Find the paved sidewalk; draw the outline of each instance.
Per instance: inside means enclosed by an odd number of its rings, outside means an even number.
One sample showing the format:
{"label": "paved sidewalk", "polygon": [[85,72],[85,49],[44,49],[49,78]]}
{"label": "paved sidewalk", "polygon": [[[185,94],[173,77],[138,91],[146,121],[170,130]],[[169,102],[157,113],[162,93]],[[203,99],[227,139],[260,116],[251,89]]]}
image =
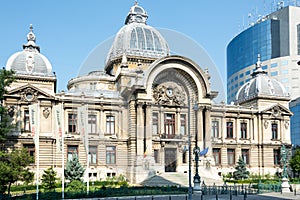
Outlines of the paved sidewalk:
{"label": "paved sidewalk", "polygon": [[[300,194],[299,194],[295,196],[292,192],[290,193],[282,193],[284,194],[272,192],[274,193],[267,193],[256,195],[248,195],[245,199],[244,195],[232,195],[232,200],[300,200]],[[126,197],[117,197],[97,198],[87,198],[83,200],[187,200],[187,195],[156,195],[154,196],[140,196],[134,197],[130,196]],[[217,199],[215,195],[204,195],[201,199],[201,195],[199,194],[193,194],[193,200],[216,200],[216,199],[221,200],[230,200],[230,198],[229,194],[225,195],[219,195]]]}

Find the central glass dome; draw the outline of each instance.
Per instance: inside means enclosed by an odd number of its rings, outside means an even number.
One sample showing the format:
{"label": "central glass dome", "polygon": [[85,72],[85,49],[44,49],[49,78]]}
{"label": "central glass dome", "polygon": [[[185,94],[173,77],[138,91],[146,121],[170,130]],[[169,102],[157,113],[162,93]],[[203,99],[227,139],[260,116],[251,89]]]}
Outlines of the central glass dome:
{"label": "central glass dome", "polygon": [[139,57],[152,58],[160,58],[169,55],[169,49],[168,45],[166,41],[158,31],[154,28],[146,24],[148,16],[144,9],[136,3],[130,10],[126,18],[125,22],[125,26],[121,28],[115,37],[114,41],[111,47],[106,60],[106,65],[113,61],[123,56],[124,53],[127,56]]}

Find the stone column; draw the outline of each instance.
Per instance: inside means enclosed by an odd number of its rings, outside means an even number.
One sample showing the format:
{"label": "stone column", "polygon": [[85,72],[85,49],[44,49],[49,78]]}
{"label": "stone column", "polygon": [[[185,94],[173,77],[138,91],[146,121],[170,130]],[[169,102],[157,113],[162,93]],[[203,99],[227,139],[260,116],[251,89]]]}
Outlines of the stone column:
{"label": "stone column", "polygon": [[106,120],[104,118],[104,111],[103,107],[100,108],[99,117],[98,123],[99,125],[99,134],[100,138],[103,138],[104,137],[105,129],[104,131],[103,127],[106,122]]}
{"label": "stone column", "polygon": [[145,122],[146,130],[146,154],[147,156],[151,156],[153,154],[152,145],[152,108],[150,102],[148,105],[147,103],[146,110],[146,124]]}
{"label": "stone column", "polygon": [[211,124],[210,116],[211,114],[211,107],[207,106],[205,109],[205,134],[204,132],[205,136],[205,148],[209,147],[210,149],[209,154],[212,154],[210,153],[211,151]]}
{"label": "stone column", "polygon": [[199,106],[197,113],[197,133],[195,133],[199,135],[197,136],[198,142],[197,140],[198,144],[198,145],[201,150],[204,149],[203,132],[204,127],[203,120],[203,108],[204,108],[203,106]]}
{"label": "stone column", "polygon": [[137,156],[143,156],[144,152],[144,146],[143,142],[144,136],[144,120],[143,105],[142,103],[138,103],[137,106],[137,131],[136,135],[137,139]]}
{"label": "stone column", "polygon": [[122,117],[122,113],[121,106],[119,111],[118,109],[118,123],[117,127],[118,127],[117,133],[117,137],[121,139],[122,137],[123,139],[123,132]]}

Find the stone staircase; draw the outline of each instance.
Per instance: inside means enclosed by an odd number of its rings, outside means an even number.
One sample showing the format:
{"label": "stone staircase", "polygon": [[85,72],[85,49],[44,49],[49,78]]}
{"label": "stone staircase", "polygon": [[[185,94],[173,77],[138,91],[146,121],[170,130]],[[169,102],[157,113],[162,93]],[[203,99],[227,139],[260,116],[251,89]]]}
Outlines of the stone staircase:
{"label": "stone staircase", "polygon": [[[163,173],[155,175],[147,179],[141,183],[141,185],[148,186],[175,186],[188,187],[189,185],[188,177],[188,173],[180,173],[174,172],[172,173]],[[204,181],[206,185],[212,185],[214,184],[219,185],[223,185],[223,181],[219,179],[215,179],[208,177],[201,177],[201,181]],[[192,186],[193,184],[193,176],[195,175],[192,175]]]}

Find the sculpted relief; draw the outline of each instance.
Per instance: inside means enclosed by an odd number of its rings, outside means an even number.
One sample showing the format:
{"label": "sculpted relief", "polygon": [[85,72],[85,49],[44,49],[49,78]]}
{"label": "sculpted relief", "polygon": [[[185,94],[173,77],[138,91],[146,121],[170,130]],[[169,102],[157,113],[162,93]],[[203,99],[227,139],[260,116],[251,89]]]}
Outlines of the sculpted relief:
{"label": "sculpted relief", "polygon": [[153,97],[157,105],[166,105],[183,106],[186,98],[185,97],[185,93],[183,89],[179,86],[177,84],[171,83],[166,83],[155,86],[153,89]]}

